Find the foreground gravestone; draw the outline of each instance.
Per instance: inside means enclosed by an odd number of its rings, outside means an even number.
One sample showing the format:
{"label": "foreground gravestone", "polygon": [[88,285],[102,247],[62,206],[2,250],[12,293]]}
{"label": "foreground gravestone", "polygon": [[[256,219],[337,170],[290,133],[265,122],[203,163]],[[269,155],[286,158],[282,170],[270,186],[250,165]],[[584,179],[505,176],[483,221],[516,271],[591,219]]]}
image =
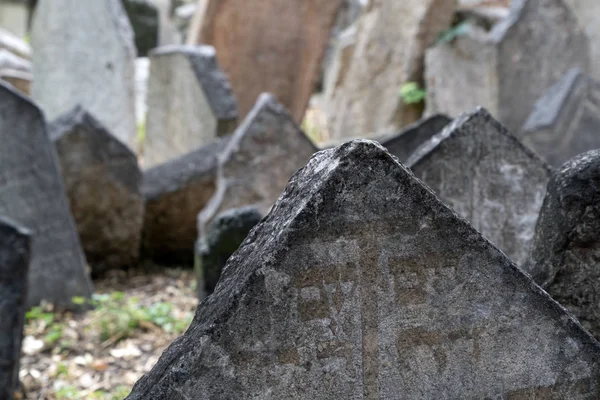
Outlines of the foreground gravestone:
{"label": "foreground gravestone", "polygon": [[37,305],[42,299],[63,306],[71,306],[73,296],[88,297],[92,294],[92,286],[86,267],[86,262],[69,208],[54,148],[47,134],[43,115],[35,105],[8,86],[0,83],[0,186],[0,215],[6,215],[30,229],[34,238],[31,251],[31,262],[27,306]]}
{"label": "foreground gravestone", "polygon": [[220,213],[226,210],[251,205],[255,205],[264,216],[277,199],[291,176],[304,165],[316,150],[315,146],[294,121],[292,117],[287,111],[271,94],[262,93],[259,97],[255,106],[235,132],[223,152],[219,155],[217,188],[213,196],[198,216],[198,229],[200,236],[204,236],[204,228]]}
{"label": "foreground gravestone", "polygon": [[97,275],[110,269],[117,269],[133,266],[138,259],[144,211],[144,199],[141,192],[142,175],[138,165],[136,155],[124,144],[117,139],[97,120],[83,108],[78,106],[49,124],[49,134],[57,151],[67,195],[86,257],[92,269],[92,274]]}
{"label": "foreground gravestone", "polygon": [[136,145],[135,98],[135,60],[136,54],[133,33],[121,0],[90,0],[86,1],[66,0],[39,0],[33,19],[31,38],[35,51],[33,55],[33,69],[32,98],[38,102],[50,121],[80,104],[94,115],[118,138],[133,149]]}
{"label": "foreground gravestone", "polygon": [[548,293],[576,316],[587,329],[598,338],[600,337],[600,311],[598,307],[600,296],[598,261],[600,257],[600,151],[594,150],[577,156],[566,163],[554,174],[549,184],[537,225],[531,254],[524,268]]}
{"label": "foreground gravestone", "polygon": [[560,167],[564,162],[577,155],[592,149],[600,148],[600,137],[598,133],[600,126],[600,84],[585,74],[579,69],[574,68],[570,70],[537,101],[532,112],[521,130],[522,141],[534,150],[555,167]]}
{"label": "foreground gravestone", "polygon": [[19,380],[19,362],[21,354],[21,344],[25,319],[27,289],[29,266],[31,232],[6,218],[0,217],[0,321],[3,321],[0,325],[0,399],[12,399],[14,393],[17,389]]}
{"label": "foreground gravestone", "polygon": [[538,97],[572,67],[578,67],[587,72],[590,63],[589,50],[589,41],[574,15],[562,0],[513,0],[509,17],[498,24],[488,33],[473,26],[465,34],[448,43],[442,43],[429,50],[426,55],[425,80],[427,89],[426,114],[444,113],[452,117],[480,105],[485,107],[513,132],[520,131]]}
{"label": "foreground gravestone", "polygon": [[148,90],[148,104],[146,130],[146,138],[144,144],[144,165],[150,167],[177,157],[211,142],[217,137],[232,133],[237,124],[237,103],[227,78],[219,68],[214,48],[207,46],[165,46],[152,51],[150,55],[150,72]]}
{"label": "foreground gravestone", "polygon": [[600,395],[600,344],[499,250],[450,209],[382,147],[374,142],[360,140],[318,153],[292,179],[269,215],[254,228],[236,253],[230,257],[214,293],[201,303],[189,330],[163,353],[156,366],[135,385],[128,399],[252,398],[271,399],[403,399],[521,399],[548,398],[591,399]]}
{"label": "foreground gravestone", "polygon": [[199,3],[188,37],[188,44],[206,44],[214,46],[218,55],[219,63],[229,78],[239,103],[240,117],[245,117],[253,106],[258,96],[263,92],[272,92],[284,106],[289,109],[297,123],[301,121],[320,74],[321,62],[329,42],[330,35],[343,0],[331,0],[324,2],[307,2],[303,0],[264,0],[258,3],[249,2],[245,0],[206,0]]}
{"label": "foreground gravestone", "polygon": [[524,146],[483,108],[478,108],[473,112],[462,115],[438,134],[434,136],[413,154],[407,163],[417,177],[421,179],[447,204],[472,223],[477,230],[494,243],[519,265],[525,261],[532,242],[537,218],[551,172],[550,167],[534,153]]}

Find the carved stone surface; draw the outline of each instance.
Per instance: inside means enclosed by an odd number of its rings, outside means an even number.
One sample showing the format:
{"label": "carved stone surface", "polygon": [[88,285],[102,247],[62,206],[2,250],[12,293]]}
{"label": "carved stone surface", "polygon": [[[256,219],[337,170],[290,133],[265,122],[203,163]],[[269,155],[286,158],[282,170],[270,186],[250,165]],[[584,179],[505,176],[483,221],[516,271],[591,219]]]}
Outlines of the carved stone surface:
{"label": "carved stone surface", "polygon": [[473,112],[462,115],[418,149],[406,163],[418,177],[424,181],[443,201],[472,223],[474,227],[520,265],[526,260],[533,238],[537,218],[551,172],[550,167],[534,153],[524,146],[483,108],[478,108]]}
{"label": "carved stone surface", "polygon": [[510,260],[442,202],[377,143],[361,140],[317,153],[301,171],[294,175],[270,214],[257,225],[228,262],[214,293],[200,304],[190,328],[163,353],[156,366],[136,384],[127,399],[310,399],[591,399],[600,396],[600,344]]}
{"label": "carved stone surface", "polygon": [[124,268],[134,266],[138,260],[141,234],[144,212],[144,199],[141,192],[142,176],[135,154],[124,144],[117,139],[97,120],[81,107],[77,107],[50,123],[48,130],[57,152],[68,198],[85,254],[94,275],[113,269]]}
{"label": "carved stone surface", "polygon": [[563,163],[579,154],[600,147],[600,84],[584,73],[579,69],[575,68],[570,70],[539,99],[521,131],[522,141],[548,161],[553,167],[560,167]]}
{"label": "carved stone surface", "polygon": [[12,399],[19,383],[19,362],[21,354],[21,345],[25,318],[27,289],[30,255],[30,246],[31,232],[6,218],[0,217],[0,322],[0,373],[0,399]]}
{"label": "carved stone surface", "polygon": [[9,86],[0,83],[0,215],[6,215],[30,229],[34,238],[31,251],[31,262],[27,305],[32,307],[44,299],[59,305],[68,306],[72,305],[71,299],[75,296],[88,297],[92,292],[92,286],[86,267],[86,262],[69,208],[54,148],[47,134],[43,116],[36,106]]}

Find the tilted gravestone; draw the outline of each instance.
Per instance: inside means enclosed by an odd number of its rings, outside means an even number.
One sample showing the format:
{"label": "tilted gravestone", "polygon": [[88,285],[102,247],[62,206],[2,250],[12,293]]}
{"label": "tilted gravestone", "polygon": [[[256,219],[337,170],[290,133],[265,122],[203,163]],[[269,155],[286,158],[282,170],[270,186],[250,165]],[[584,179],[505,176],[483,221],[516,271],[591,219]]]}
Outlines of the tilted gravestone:
{"label": "tilted gravestone", "polygon": [[600,259],[600,151],[594,150],[571,159],[555,172],[549,184],[537,225],[531,254],[523,269],[555,299],[572,312],[591,333],[600,339],[600,311],[598,307],[600,297],[598,260]]}
{"label": "tilted gravestone", "polygon": [[47,134],[43,116],[38,107],[8,86],[0,83],[0,169],[0,215],[8,216],[32,231],[33,239],[27,305],[32,306],[44,300],[63,306],[71,306],[73,296],[89,297],[93,290],[86,267],[86,263],[66,196],[55,151]]}
{"label": "tilted gravestone", "polygon": [[144,167],[150,167],[177,157],[211,142],[217,137],[232,133],[237,124],[237,103],[227,78],[220,69],[215,56],[214,48],[207,46],[165,46],[152,51],[150,55],[150,71],[148,87],[146,137],[143,145]]}
{"label": "tilted gravestone", "polygon": [[56,148],[64,182],[71,209],[87,260],[91,266],[92,274],[97,275],[111,269],[118,269],[134,266],[138,259],[144,211],[144,199],[141,192],[142,176],[135,154],[124,144],[116,138],[93,116],[79,106],[49,124],[49,135]]}
{"label": "tilted gravestone", "polygon": [[478,108],[473,112],[462,115],[418,149],[406,163],[417,177],[421,179],[447,204],[472,223],[474,227],[520,265],[526,260],[533,238],[537,218],[551,172],[550,167],[534,153],[524,146],[483,108]]}
{"label": "tilted gravestone", "polygon": [[212,143],[172,161],[159,165],[144,172],[143,189],[143,194],[146,201],[146,209],[143,226],[142,245],[143,256],[164,264],[193,264],[194,244],[198,236],[196,219],[198,214],[208,202],[216,189],[217,163],[217,156],[223,151],[231,137],[230,135],[216,140]]}
{"label": "tilted gravestone", "polygon": [[29,268],[30,246],[31,232],[8,219],[0,217],[0,321],[3,321],[0,325],[0,399],[12,399],[14,393],[17,389],[19,380],[19,362],[21,354],[21,345],[25,320],[27,288]]}
{"label": "tilted gravestone", "polygon": [[537,101],[532,112],[520,132],[523,142],[534,150],[553,166],[558,167],[571,158],[589,150],[600,148],[600,94],[600,84],[584,73],[579,69],[575,68],[570,70],[563,77],[544,93],[542,97]]}
{"label": "tilted gravestone", "polygon": [[50,121],[80,104],[94,115],[118,138],[132,148],[136,148],[135,89],[135,62],[136,52],[132,30],[121,0],[39,0],[33,18],[31,38],[33,49],[33,74],[35,78],[31,86],[32,98],[38,102]]}
{"label": "tilted gravestone", "polygon": [[563,0],[513,0],[510,15],[489,32],[484,32],[473,27],[450,43],[442,43],[427,51],[425,82],[427,90],[426,115],[434,113],[444,113],[452,117],[480,105],[485,107],[513,132],[520,131],[538,97],[572,67],[579,67],[586,72],[590,63],[589,40],[573,14]]}
{"label": "tilted gravestone", "polygon": [[251,205],[255,205],[264,216],[275,202],[291,176],[304,165],[316,150],[315,146],[294,121],[292,117],[287,111],[271,94],[263,93],[259,97],[255,106],[235,132],[223,152],[219,155],[217,175],[217,187],[213,196],[198,216],[198,229],[200,236],[204,236],[204,230],[217,215],[226,210]]}
{"label": "tilted gravestone", "polygon": [[293,176],[271,213],[256,226],[228,262],[214,293],[200,304],[189,330],[164,352],[155,367],[136,384],[127,399],[253,398],[268,399],[470,399],[597,398],[600,394],[600,344],[510,260],[440,200],[380,145],[360,139],[316,154],[300,172]]}

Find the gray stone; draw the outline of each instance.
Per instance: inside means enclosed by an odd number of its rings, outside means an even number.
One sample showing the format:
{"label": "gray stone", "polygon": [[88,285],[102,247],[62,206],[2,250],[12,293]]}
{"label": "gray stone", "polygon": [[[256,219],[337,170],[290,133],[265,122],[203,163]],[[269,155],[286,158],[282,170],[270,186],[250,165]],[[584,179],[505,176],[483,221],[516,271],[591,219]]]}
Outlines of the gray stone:
{"label": "gray stone", "polygon": [[291,176],[302,167],[317,149],[310,140],[294,121],[293,117],[288,112],[271,94],[263,93],[259,97],[254,107],[233,135],[232,139],[219,157],[217,186],[216,191],[198,217],[198,229],[200,236],[204,236],[204,228],[220,213],[226,210],[251,205],[255,205],[264,216],[275,202]]}
{"label": "gray stone", "polygon": [[533,110],[521,131],[522,141],[543,157],[550,164],[555,167],[560,167],[563,163],[581,153],[600,147],[600,84],[584,73],[579,69],[575,68],[570,70],[557,82],[545,92],[535,105]]}
{"label": "gray stone", "polygon": [[135,154],[124,144],[116,138],[97,120],[81,107],[77,107],[49,124],[49,134],[57,152],[68,198],[85,254],[94,276],[111,269],[119,269],[134,266],[138,260],[144,211],[144,199],[141,192],[142,176]]}
{"label": "gray stone", "polygon": [[216,140],[212,143],[172,161],[159,165],[144,172],[143,192],[146,203],[146,209],[143,229],[142,248],[144,257],[152,259],[162,264],[169,265],[193,264],[194,244],[198,235],[196,219],[198,214],[206,205],[216,189],[217,163],[217,156],[223,151],[232,136],[227,136]]}
{"label": "gray stone", "polygon": [[236,100],[226,76],[219,68],[214,48],[207,46],[165,46],[152,51],[150,55],[150,73],[148,91],[148,105],[146,129],[146,138],[144,144],[144,167],[150,167],[177,157],[211,142],[217,137],[232,133],[237,124],[238,113]]}
{"label": "gray stone", "polygon": [[202,300],[213,292],[228,258],[236,251],[253,227],[260,222],[263,216],[258,209],[252,206],[249,206],[228,210],[218,215],[208,228],[206,236],[197,240],[195,251],[195,268],[197,276],[197,290],[199,299]]}
{"label": "gray stone", "polygon": [[29,100],[16,92],[10,86],[0,83],[0,166],[0,215],[9,216],[18,223],[31,229],[33,237],[27,306],[37,305],[43,299],[61,306],[71,306],[73,296],[89,297],[93,290],[86,267],[86,262],[69,208],[55,150],[47,134],[44,119],[40,110]]}
{"label": "gray stone", "polygon": [[190,328],[163,353],[156,366],[136,384],[127,399],[425,399],[591,399],[600,396],[600,344],[510,260],[446,205],[378,144],[361,139],[315,155],[303,170],[294,175],[270,214],[255,227],[225,267],[214,293],[200,304]]}
{"label": "gray stone", "polygon": [[600,80],[600,2],[593,0],[565,0],[566,4],[568,4],[578,19],[580,26],[582,26],[590,40],[591,50],[591,70],[590,72],[595,80]]}
{"label": "gray stone", "polygon": [[600,311],[598,307],[600,300],[600,271],[597,264],[600,259],[600,151],[594,150],[577,156],[566,163],[554,174],[549,184],[537,224],[532,252],[524,268],[551,296],[572,312],[591,333],[600,339]]}
{"label": "gray stone", "polygon": [[442,43],[427,51],[425,80],[427,91],[426,114],[443,113],[453,118],[465,111],[480,106],[487,107],[512,133],[520,130],[539,96],[572,67],[579,67],[586,72],[590,63],[589,40],[573,14],[562,0],[513,0],[509,17],[498,24],[488,33],[472,25],[464,36],[460,36],[450,43]]}
{"label": "gray stone", "polygon": [[159,32],[159,15],[157,7],[149,0],[122,0],[124,8],[129,18],[135,37],[135,42],[138,56],[145,57],[149,51],[158,46]]}
{"label": "gray stone", "polygon": [[31,53],[32,53],[30,45],[26,42],[5,29],[0,28],[0,49],[5,49],[18,56],[28,60],[31,58]]}
{"label": "gray stone", "polygon": [[19,381],[19,362],[21,354],[21,346],[26,308],[27,285],[29,269],[31,232],[8,219],[0,217],[0,321],[3,321],[0,325],[0,399],[12,399],[14,393],[17,389]]}
{"label": "gray stone", "polygon": [[49,120],[53,120],[79,104],[98,118],[103,125],[118,138],[132,148],[136,148],[135,93],[135,64],[136,52],[133,32],[120,0],[39,0],[34,14],[31,38],[33,49],[33,69],[32,98],[38,102]]}
{"label": "gray stone", "polygon": [[473,112],[462,115],[418,149],[407,162],[414,174],[425,182],[447,204],[472,223],[475,228],[501,249],[520,266],[526,260],[534,234],[535,226],[551,171],[550,167],[534,153],[524,146],[483,108],[478,108]]}

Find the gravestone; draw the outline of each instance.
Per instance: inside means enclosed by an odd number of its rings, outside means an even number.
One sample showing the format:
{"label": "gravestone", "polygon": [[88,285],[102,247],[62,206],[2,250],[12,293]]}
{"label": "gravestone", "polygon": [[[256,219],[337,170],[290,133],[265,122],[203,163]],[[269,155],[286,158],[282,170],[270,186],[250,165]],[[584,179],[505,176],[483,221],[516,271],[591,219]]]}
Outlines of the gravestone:
{"label": "gravestone", "polygon": [[10,220],[0,217],[0,321],[3,321],[0,325],[0,399],[12,399],[19,383],[19,362],[21,354],[21,345],[25,320],[31,232]]}
{"label": "gravestone", "polygon": [[231,137],[231,134],[179,158],[149,169],[144,172],[143,187],[143,192],[146,203],[146,210],[144,219],[142,241],[143,256],[164,264],[180,265],[193,263],[194,244],[198,235],[196,219],[198,214],[205,206],[215,191],[217,171],[217,157],[224,149]]}
{"label": "gravestone", "polygon": [[555,167],[560,167],[564,162],[577,155],[592,149],[600,148],[600,137],[598,133],[600,129],[600,84],[584,73],[579,69],[575,68],[568,71],[561,79],[545,92],[536,103],[532,112],[521,130],[522,141],[538,153],[550,164]]}
{"label": "gravestone", "polygon": [[69,208],[55,151],[46,131],[43,115],[36,105],[7,85],[0,83],[0,166],[0,215],[5,215],[31,230],[34,239],[32,244],[27,307],[33,306],[44,300],[62,306],[71,306],[73,297],[89,297],[93,290],[86,267],[86,262]]}
{"label": "gravestone", "polygon": [[417,177],[423,180],[443,201],[468,220],[475,228],[507,254],[519,266],[526,260],[533,238],[536,222],[551,172],[550,167],[534,153],[524,146],[483,108],[478,108],[473,112],[462,115],[418,149],[406,163]]}
{"label": "gravestone", "polygon": [[332,0],[321,2],[298,0],[264,0],[260,2],[249,2],[245,0],[206,0],[199,3],[188,34],[188,44],[206,44],[214,46],[217,52],[219,63],[229,78],[239,105],[240,117],[246,117],[261,92],[271,92],[288,109],[298,123],[302,120],[309,101],[320,75],[321,63],[328,45],[332,29],[343,0]]}
{"label": "gravestone", "polygon": [[33,49],[33,69],[32,98],[40,104],[48,120],[52,120],[69,111],[78,104],[90,112],[120,140],[132,148],[136,148],[135,93],[135,61],[136,53],[133,32],[120,0],[39,0],[34,14],[31,37]]}
{"label": "gravestone", "polygon": [[165,46],[152,51],[150,55],[150,71],[148,87],[146,138],[143,146],[145,167],[150,167],[177,157],[211,142],[217,137],[232,133],[237,124],[237,103],[227,78],[220,69],[215,56],[214,48],[207,46]]}
{"label": "gravestone", "polygon": [[574,157],[555,172],[549,184],[537,225],[531,254],[523,269],[553,297],[577,317],[584,327],[589,330],[596,338],[600,338],[600,311],[598,307],[600,297],[598,261],[600,257],[600,151],[594,150]]}
{"label": "gravestone", "polygon": [[141,192],[142,176],[135,154],[124,144],[116,138],[95,118],[83,108],[78,106],[49,124],[49,135],[55,146],[58,156],[68,198],[85,254],[94,276],[111,269],[118,269],[134,266],[138,260],[142,226],[144,214],[144,199]]}
{"label": "gravestone", "polygon": [[197,278],[197,291],[199,299],[202,300],[213,292],[228,258],[235,252],[253,227],[261,221],[262,215],[254,206],[248,206],[225,211],[217,216],[208,229],[206,236],[198,240],[195,247],[195,267]]}
{"label": "gravestone", "polygon": [[426,52],[425,85],[427,89],[426,114],[442,113],[455,117],[465,111],[481,105],[487,108],[512,132],[520,131],[538,97],[572,67],[579,67],[586,72],[590,64],[589,41],[574,15],[562,0],[513,0],[510,15],[488,32],[473,26],[450,43],[441,43]]}
{"label": "gravestone", "polygon": [[255,227],[235,254],[230,257],[214,293],[200,304],[190,328],[165,351],[153,369],[139,380],[127,400],[160,399],[240,398],[269,399],[591,399],[600,396],[600,344],[510,260],[440,200],[379,144],[361,139],[317,154],[293,177],[270,214]]}
{"label": "gravestone", "polygon": [[255,106],[240,125],[218,159],[218,177],[216,191],[198,216],[198,229],[200,236],[204,236],[204,228],[220,213],[229,209],[252,205],[256,206],[264,216],[276,201],[289,179],[317,150],[314,145],[294,121],[292,116],[271,94],[263,93],[259,97]]}
{"label": "gravestone", "polygon": [[566,4],[568,4],[578,19],[580,26],[583,27],[590,41],[591,49],[591,68],[590,72],[595,80],[600,80],[600,26],[599,22],[600,10],[600,2],[593,0],[565,0]]}
{"label": "gravestone", "polygon": [[131,24],[134,34],[137,53],[139,57],[146,57],[149,51],[158,46],[159,32],[159,15],[158,10],[151,0],[123,0],[123,5]]}
{"label": "gravestone", "polygon": [[355,32],[346,32],[335,52],[332,68],[326,79],[324,108],[327,115],[330,135],[332,139],[359,137],[374,137],[396,131],[418,120],[422,111],[422,105],[405,104],[398,93],[405,83],[422,81],[425,50],[436,41],[438,35],[449,27],[456,7],[456,0],[407,0],[401,1],[371,0],[357,21]]}

